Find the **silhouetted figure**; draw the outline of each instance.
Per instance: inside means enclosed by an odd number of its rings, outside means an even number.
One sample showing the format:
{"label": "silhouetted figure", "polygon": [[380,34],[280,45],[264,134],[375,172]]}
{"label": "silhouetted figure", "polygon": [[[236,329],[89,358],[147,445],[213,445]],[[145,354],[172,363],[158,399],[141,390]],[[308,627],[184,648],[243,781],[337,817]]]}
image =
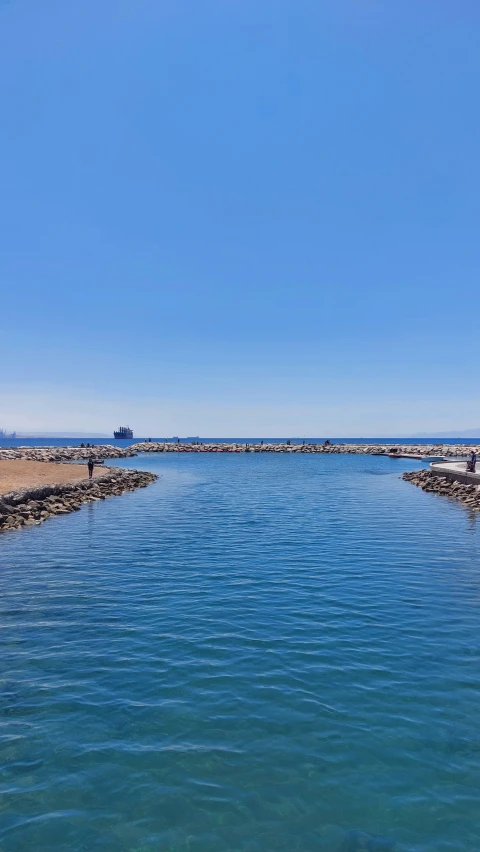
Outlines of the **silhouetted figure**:
{"label": "silhouetted figure", "polygon": [[472,451],[470,461],[467,462],[467,471],[474,473],[475,473],[477,456],[475,451]]}
{"label": "silhouetted figure", "polygon": [[92,479],[93,475],[94,465],[94,461],[93,457],[90,457],[88,461],[88,467],[89,479]]}

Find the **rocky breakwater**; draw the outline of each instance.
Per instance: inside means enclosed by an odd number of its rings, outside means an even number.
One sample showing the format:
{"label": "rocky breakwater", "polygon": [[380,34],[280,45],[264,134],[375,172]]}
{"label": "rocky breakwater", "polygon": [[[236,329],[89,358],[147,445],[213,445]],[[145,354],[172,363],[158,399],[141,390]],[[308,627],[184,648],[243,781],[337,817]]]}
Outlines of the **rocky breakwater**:
{"label": "rocky breakwater", "polygon": [[92,456],[96,459],[121,458],[135,457],[136,452],[132,447],[122,448],[111,445],[99,445],[92,448],[67,446],[32,447],[27,446],[12,448],[0,448],[0,460],[12,460],[19,459],[24,460],[54,462],[77,461],[86,460]]}
{"label": "rocky breakwater", "polygon": [[133,470],[124,470],[108,467],[103,475],[92,480],[86,479],[75,482],[56,485],[49,485],[9,492],[0,496],[0,531],[12,530],[20,527],[38,524],[55,515],[66,514],[77,510],[87,503],[104,499],[111,496],[117,496],[145,486],[159,478],[152,473]]}
{"label": "rocky breakwater", "polygon": [[[433,444],[427,445],[385,444],[321,443],[289,444],[285,442],[279,443],[210,443],[145,442],[135,444],[131,448],[135,453],[146,452],[154,453],[163,452],[221,452],[240,453],[244,452],[273,453],[350,454],[384,455],[395,454],[399,457],[403,454],[423,456],[464,457],[469,455],[474,447],[466,445]],[[480,447],[475,447],[476,451],[480,454]]]}
{"label": "rocky breakwater", "polygon": [[474,511],[480,511],[480,490],[478,486],[474,485],[466,485],[460,482],[434,474],[429,470],[421,470],[417,471],[404,473],[402,477],[405,480],[412,483],[423,490],[459,500],[466,506]]}

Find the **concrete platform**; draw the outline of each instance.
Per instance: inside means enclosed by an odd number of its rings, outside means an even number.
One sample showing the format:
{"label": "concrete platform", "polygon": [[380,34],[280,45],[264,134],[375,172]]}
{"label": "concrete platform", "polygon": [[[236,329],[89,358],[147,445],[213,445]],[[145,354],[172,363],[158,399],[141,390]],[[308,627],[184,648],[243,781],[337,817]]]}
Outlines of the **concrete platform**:
{"label": "concrete platform", "polygon": [[467,465],[467,461],[455,461],[447,462],[444,461],[440,462],[432,462],[429,467],[434,475],[445,477],[451,481],[458,481],[464,484],[473,485],[480,485],[480,466],[477,461],[477,469],[476,473],[471,473],[466,470]]}

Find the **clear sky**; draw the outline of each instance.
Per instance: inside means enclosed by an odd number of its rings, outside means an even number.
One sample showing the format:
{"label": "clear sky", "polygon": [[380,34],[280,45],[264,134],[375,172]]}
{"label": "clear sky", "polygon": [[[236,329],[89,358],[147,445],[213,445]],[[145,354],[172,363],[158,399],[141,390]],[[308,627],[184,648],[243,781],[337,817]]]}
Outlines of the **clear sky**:
{"label": "clear sky", "polygon": [[7,0],[0,0],[0,364],[0,427],[21,430],[109,431],[128,422],[138,435],[293,436],[383,436],[479,426],[478,372],[479,368],[480,58],[480,3],[461,0]]}

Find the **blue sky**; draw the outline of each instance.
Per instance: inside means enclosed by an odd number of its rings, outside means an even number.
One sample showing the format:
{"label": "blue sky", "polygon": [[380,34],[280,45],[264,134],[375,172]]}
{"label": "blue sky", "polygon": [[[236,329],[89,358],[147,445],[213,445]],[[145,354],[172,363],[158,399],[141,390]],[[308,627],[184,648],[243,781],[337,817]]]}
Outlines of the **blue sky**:
{"label": "blue sky", "polygon": [[347,0],[0,0],[0,173],[2,250],[0,254],[0,425],[13,430],[106,431],[128,421],[138,434],[313,436],[395,435],[480,425],[477,390],[480,172],[479,53],[480,7],[475,2]]}

